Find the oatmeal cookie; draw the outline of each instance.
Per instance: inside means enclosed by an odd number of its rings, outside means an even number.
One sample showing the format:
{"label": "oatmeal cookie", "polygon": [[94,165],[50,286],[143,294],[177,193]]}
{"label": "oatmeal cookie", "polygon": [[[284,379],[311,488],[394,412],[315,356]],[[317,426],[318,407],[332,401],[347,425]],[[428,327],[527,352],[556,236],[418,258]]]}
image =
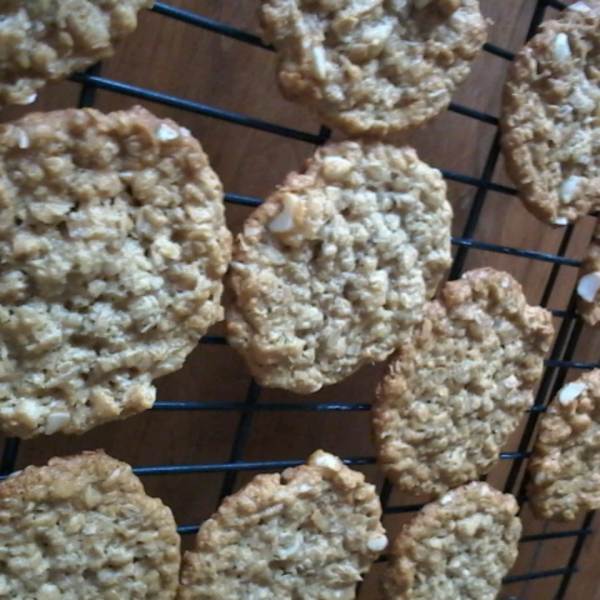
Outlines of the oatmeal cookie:
{"label": "oatmeal cookie", "polygon": [[236,297],[226,316],[229,342],[244,355],[253,375],[264,385],[307,394],[346,378],[365,363],[385,360],[421,316],[425,302],[432,296],[450,262],[450,229],[452,213],[441,174],[420,161],[414,150],[375,143],[341,142],[319,148],[302,173],[291,173],[282,185],[247,220],[235,246],[228,284]]}
{"label": "oatmeal cookie", "polygon": [[427,305],[424,318],[393,357],[388,371],[379,386],[373,408],[373,429],[380,462],[392,482],[404,491],[438,496],[448,490],[486,474],[498,459],[499,452],[533,401],[533,390],[542,374],[544,358],[553,338],[552,315],[543,308],[528,306],[520,284],[509,274],[488,268],[469,271],[459,280],[446,283],[438,298]]}
{"label": "oatmeal cookie", "polygon": [[0,483],[0,597],[15,600],[28,600],[34,598],[41,600],[172,600],[176,595],[180,562],[180,543],[172,513],[160,500],[148,497],[139,479],[133,475],[131,467],[100,452],[86,452],[81,455],[52,459],[45,467],[30,467]]}
{"label": "oatmeal cookie", "polygon": [[48,82],[64,78],[76,71],[83,69],[113,54],[113,45],[135,30],[138,11],[153,4],[153,0],[4,0],[0,5],[0,104],[29,104],[35,100],[36,92]]}
{"label": "oatmeal cookie", "polygon": [[577,289],[578,300],[577,307],[579,313],[585,322],[592,327],[600,327],[600,295],[597,294],[600,289],[600,221],[598,221],[580,268]]}
{"label": "oatmeal cookie", "polygon": [[351,135],[366,133],[380,135],[392,134],[425,123],[446,108],[457,85],[464,80],[487,35],[486,23],[481,14],[478,0],[371,0],[367,2],[355,0],[264,0],[259,14],[265,41],[274,45],[278,53],[278,82],[284,95],[311,108],[322,121]]}
{"label": "oatmeal cookie", "polygon": [[565,225],[600,207],[600,124],[598,120],[600,100],[600,0],[587,0],[574,3],[557,19],[542,23],[539,32],[515,57],[505,87],[501,121],[501,140],[507,169],[527,209],[538,218],[550,224]]}
{"label": "oatmeal cookie", "polygon": [[173,121],[159,119],[140,107],[106,115],[91,109],[31,114],[24,119],[0,126],[0,377],[0,429],[6,434],[24,437],[57,432],[80,433],[102,423],[131,415],[151,407],[156,397],[152,379],[178,369],[210,325],[222,319],[222,278],[230,257],[231,236],[225,226],[222,187],[199,143]]}
{"label": "oatmeal cookie", "polygon": [[184,554],[178,600],[247,600],[251,598],[310,600],[353,599],[356,585],[374,561],[387,546],[387,539],[381,523],[381,506],[374,486],[365,482],[363,474],[348,469],[336,456],[318,450],[309,459],[306,465],[286,470],[282,474],[258,475],[244,488],[224,501],[216,514],[202,525],[197,537],[195,550]]}
{"label": "oatmeal cookie", "polygon": [[503,578],[516,560],[522,525],[517,515],[518,505],[512,496],[500,493],[485,483],[475,482],[446,493],[441,499],[425,506],[415,518],[403,530],[391,546],[389,563],[382,580],[382,590],[385,600],[496,600]]}
{"label": "oatmeal cookie", "polygon": [[560,521],[574,520],[582,511],[600,509],[600,369],[583,374],[580,378],[565,385],[550,404],[547,411],[541,418],[538,434],[529,464],[530,482],[528,491],[531,509],[535,516],[541,519],[552,519]]}

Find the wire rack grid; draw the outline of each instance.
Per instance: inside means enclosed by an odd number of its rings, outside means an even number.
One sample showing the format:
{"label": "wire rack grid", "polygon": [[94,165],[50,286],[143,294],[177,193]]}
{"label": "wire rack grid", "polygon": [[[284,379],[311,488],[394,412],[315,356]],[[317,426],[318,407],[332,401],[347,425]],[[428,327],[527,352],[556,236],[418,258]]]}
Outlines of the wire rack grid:
{"label": "wire rack grid", "polygon": [[[292,460],[242,461],[254,415],[262,411],[322,411],[327,412],[370,411],[368,402],[348,403],[260,402],[261,388],[252,380],[243,402],[227,402],[157,401],[152,410],[159,411],[236,411],[239,419],[227,462],[138,467],[133,470],[138,476],[198,473],[224,473],[218,500],[232,493],[239,472],[279,470],[304,463],[304,459]],[[566,226],[556,253],[547,253],[478,241],[474,237],[488,194],[493,192],[506,196],[516,196],[516,189],[492,181],[499,158],[499,137],[496,129],[479,178],[442,168],[445,179],[473,187],[476,191],[461,234],[451,240],[456,249],[449,279],[456,279],[464,272],[468,254],[473,249],[550,263],[551,267],[544,286],[541,305],[548,306],[561,267],[578,267],[581,261],[565,256],[574,231],[574,226]],[[524,429],[516,451],[501,453],[500,458],[511,463],[504,485],[504,491],[515,495],[521,504],[526,503],[524,467],[529,454],[537,420],[551,398],[564,383],[568,369],[584,370],[600,367],[598,364],[573,360],[582,329],[582,323],[575,314],[575,295],[573,291],[567,310],[552,310],[553,315],[561,321],[533,407],[528,412]],[[317,145],[329,140],[330,131],[323,126],[317,134],[299,130],[107,78],[102,76],[102,68],[99,63],[85,72],[72,75],[71,81],[80,84],[79,107],[93,106],[97,90],[104,90],[140,100],[152,102],[291,139]],[[565,538],[573,538],[573,546],[562,568],[511,575],[505,578],[505,585],[552,577],[561,577],[555,600],[564,600],[573,577],[578,571],[578,562],[585,540],[592,532],[594,513],[589,512],[579,528],[528,535],[520,539],[523,544]],[[155,13],[268,51],[273,50],[253,34],[162,2],[156,2],[151,10]],[[14,471],[20,446],[20,439],[11,438],[6,441],[0,461],[0,480]],[[537,0],[527,35],[528,40],[542,21],[548,8],[563,10],[566,4],[556,0]],[[390,505],[391,486],[385,481],[380,492],[385,514],[413,513],[421,508],[421,504]],[[453,102],[448,110],[498,128],[498,117]],[[249,196],[225,193],[226,203],[252,207],[259,205],[262,200]],[[507,61],[513,59],[513,52],[488,42],[483,50]],[[352,466],[375,464],[374,456],[344,458],[345,463]],[[226,340],[221,336],[209,335],[200,340],[202,344],[226,345]],[[189,535],[197,532],[199,524],[178,526],[180,535]]]}

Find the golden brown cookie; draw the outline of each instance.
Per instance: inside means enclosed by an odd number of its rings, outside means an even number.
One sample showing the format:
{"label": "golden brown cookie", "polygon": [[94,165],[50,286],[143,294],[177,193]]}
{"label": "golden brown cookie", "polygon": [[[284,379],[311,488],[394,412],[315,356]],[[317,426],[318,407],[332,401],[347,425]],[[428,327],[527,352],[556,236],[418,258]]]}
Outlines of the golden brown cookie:
{"label": "golden brown cookie", "polygon": [[533,402],[533,391],[542,374],[544,357],[549,349],[554,334],[551,314],[543,308],[528,306],[520,284],[509,274],[488,267],[468,272],[459,280],[446,283],[437,298],[426,306],[424,319],[392,358],[388,371],[379,386],[373,408],[374,436],[381,464],[392,482],[405,492],[438,496],[446,491],[486,474],[498,459],[499,452]]}
{"label": "golden brown cookie", "polygon": [[597,294],[600,289],[600,221],[596,223],[594,232],[580,268],[577,289],[578,300],[577,309],[584,321],[593,327],[598,327],[600,323],[600,296]]}
{"label": "golden brown cookie", "polygon": [[554,225],[565,225],[600,207],[600,125],[598,107],[600,103],[600,1],[586,0],[573,3],[558,19],[544,22],[538,32],[516,56],[506,82],[501,119],[502,143],[507,170],[528,210],[541,220]]}
{"label": "golden brown cookie", "polygon": [[565,385],[550,404],[546,413],[541,416],[538,434],[529,464],[530,482],[528,490],[531,509],[537,518],[563,521],[574,520],[582,511],[600,508],[600,370],[596,369]]}
{"label": "golden brown cookie", "polygon": [[301,173],[291,173],[277,190],[246,220],[242,234],[237,237],[228,282],[235,298],[226,315],[228,342],[243,354],[252,373],[261,384],[308,394],[345,378],[364,364],[386,360],[410,327],[419,321],[425,303],[433,294],[450,263],[450,230],[452,211],[446,197],[446,186],[439,172],[420,161],[413,149],[375,143],[342,142],[329,144],[319,149]]}
{"label": "golden brown cookie", "polygon": [[278,82],[284,95],[311,108],[322,121],[349,134],[392,134],[424,123],[446,108],[456,87],[469,73],[471,63],[486,40],[486,25],[477,0],[406,0],[391,2],[380,0],[263,0],[260,15],[264,40],[275,45],[279,57]]}
{"label": "golden brown cookie", "polygon": [[48,81],[62,79],[74,72],[85,68],[113,54],[113,45],[135,30],[137,23],[137,13],[143,8],[149,8],[154,0],[4,0],[0,5],[0,104],[29,104],[35,101],[37,91]]}
{"label": "golden brown cookie", "polygon": [[363,475],[348,468],[336,456],[318,450],[308,460],[306,465],[286,470],[282,474],[258,475],[244,488],[224,501],[216,514],[202,525],[197,537],[195,550],[184,554],[178,600],[247,600],[251,598],[263,598],[305,600],[354,599],[356,584],[388,544],[381,522],[381,506],[374,486],[366,483]]}
{"label": "golden brown cookie", "polygon": [[53,458],[45,467],[30,467],[0,483],[0,597],[15,600],[172,600],[176,594],[180,563],[179,538],[171,511],[158,500],[147,496],[139,479],[133,475],[131,467],[100,452],[86,452],[81,455],[62,458]]}
{"label": "golden brown cookie", "polygon": [[475,482],[446,493],[437,501],[425,506],[403,530],[391,546],[389,564],[382,580],[382,589],[385,600],[496,600],[503,578],[516,560],[522,525],[517,515],[518,505],[512,496],[500,493],[485,483]]}
{"label": "golden brown cookie", "polygon": [[225,226],[222,186],[197,140],[171,120],[161,120],[139,107],[106,115],[92,109],[37,113],[0,127],[0,375],[0,429],[7,434],[25,437],[58,432],[81,433],[102,423],[131,415],[151,407],[156,397],[152,379],[179,369],[208,327],[222,318],[221,281],[230,257],[231,236]]}

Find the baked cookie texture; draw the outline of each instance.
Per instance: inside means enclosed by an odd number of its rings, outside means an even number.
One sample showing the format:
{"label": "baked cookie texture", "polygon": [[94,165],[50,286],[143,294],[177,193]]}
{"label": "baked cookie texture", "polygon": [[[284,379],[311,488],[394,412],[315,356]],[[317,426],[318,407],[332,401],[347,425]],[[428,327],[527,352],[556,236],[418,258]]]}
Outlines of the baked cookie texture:
{"label": "baked cookie texture", "polygon": [[592,327],[600,327],[600,296],[597,294],[600,289],[600,222],[597,222],[589,245],[587,249],[580,268],[577,289],[577,294],[578,298],[577,307],[578,312],[585,322]]}
{"label": "baked cookie texture", "polygon": [[0,126],[0,392],[0,428],[5,434],[25,437],[58,432],[81,433],[101,423],[128,416],[151,407],[156,397],[152,379],[179,369],[208,327],[222,318],[222,278],[230,258],[231,236],[225,226],[222,187],[199,143],[173,121],[159,119],[139,106],[128,111],[105,114],[91,109],[32,114],[20,120]]}
{"label": "baked cookie texture", "polygon": [[546,413],[541,416],[538,434],[529,463],[530,482],[528,492],[531,510],[537,518],[564,521],[574,520],[582,511],[600,509],[600,369],[583,374],[580,378],[565,385],[550,404]]}
{"label": "baked cookie texture", "polygon": [[437,501],[426,505],[404,529],[391,545],[388,566],[382,579],[382,590],[385,600],[496,600],[504,576],[516,561],[522,526],[517,514],[518,506],[514,497],[499,492],[485,483],[475,482],[446,493]]}
{"label": "baked cookie texture", "polygon": [[138,11],[152,6],[154,0],[3,0],[0,6],[0,104],[28,104],[35,101],[36,93],[48,81],[62,79],[74,72],[85,68],[113,54],[113,46],[136,29]]}
{"label": "baked cookie texture", "polygon": [[470,66],[486,39],[487,27],[477,0],[375,0],[367,2],[355,0],[263,0],[259,14],[264,40],[276,48],[278,55],[278,82],[285,98],[307,105],[325,123],[350,135],[363,134],[388,135],[419,125],[429,120],[446,108],[457,85],[465,79],[470,70]]}
{"label": "baked cookie texture", "polygon": [[373,430],[380,463],[392,482],[406,492],[436,496],[488,472],[498,459],[499,452],[518,425],[525,410],[533,404],[533,391],[542,374],[544,358],[549,349],[554,334],[551,313],[542,308],[528,305],[521,286],[511,275],[487,267],[468,272],[459,280],[446,283],[437,299],[427,305],[424,318],[392,358],[387,372],[378,388],[373,408]]}
{"label": "baked cookie texture", "polygon": [[201,526],[197,537],[195,550],[184,554],[178,600],[245,600],[251,598],[273,598],[303,600],[355,599],[356,585],[388,543],[381,522],[381,506],[374,486],[365,482],[363,475],[348,468],[336,456],[318,450],[308,460],[306,465],[287,470],[280,474],[258,475],[244,488],[224,501],[216,514]]}
{"label": "baked cookie texture", "polygon": [[11,476],[0,484],[0,596],[14,600],[121,600],[125,599],[172,600],[176,594],[180,561],[179,538],[171,511],[158,500],[147,496],[139,479],[133,475],[131,467],[100,452],[86,452],[81,455],[51,459],[47,466],[26,468],[23,472]]}
{"label": "baked cookie texture", "polygon": [[502,144],[507,172],[512,178],[527,209],[539,219],[550,224],[565,225],[600,207],[600,137],[598,133],[598,107],[600,100],[600,2],[596,0],[577,1],[566,9],[558,19],[544,22],[538,32],[516,56],[510,69],[505,87],[501,118]]}
{"label": "baked cookie texture", "polygon": [[434,293],[450,262],[450,231],[452,211],[446,197],[446,187],[440,173],[419,160],[414,150],[377,143],[341,142],[320,147],[301,173],[291,173],[277,190],[250,215],[236,241],[228,281],[235,299],[226,313],[228,342],[243,354],[252,373],[261,384],[307,394],[346,378],[365,363],[386,360],[410,327],[420,320],[425,303]]}

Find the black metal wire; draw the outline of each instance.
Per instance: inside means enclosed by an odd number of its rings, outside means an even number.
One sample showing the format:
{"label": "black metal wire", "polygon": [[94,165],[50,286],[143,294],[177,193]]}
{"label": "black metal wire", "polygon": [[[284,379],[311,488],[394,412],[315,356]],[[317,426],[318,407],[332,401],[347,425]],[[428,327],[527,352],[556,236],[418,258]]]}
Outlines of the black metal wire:
{"label": "black metal wire", "polygon": [[[577,563],[585,542],[586,536],[582,531],[577,536],[577,538],[567,566],[568,571],[564,573],[559,589],[557,593],[556,600],[563,600],[570,584],[573,575],[577,570]],[[594,518],[594,512],[588,512],[582,525],[582,530],[589,530]]]}
{"label": "black metal wire", "polygon": [[[232,464],[240,461],[250,433],[250,428],[254,410],[252,410],[258,401],[260,394],[260,386],[252,379],[248,388],[242,414],[236,431],[229,460]],[[219,505],[223,499],[232,493],[235,482],[237,471],[230,471],[225,475],[218,499],[217,505]]]}
{"label": "black metal wire", "polygon": [[121,94],[175,108],[208,117],[228,122],[292,139],[313,144],[322,144],[325,140],[316,135],[286,127],[258,119],[238,114],[199,103],[114,80],[85,73],[78,73],[71,76],[70,80],[74,82],[84,84],[115,93]]}
{"label": "black metal wire", "polygon": [[[350,412],[370,410],[370,404],[363,402],[334,403],[284,402],[272,403],[260,402],[260,387],[252,381],[244,402],[210,401],[203,402],[159,401],[152,408],[156,411],[237,411],[240,416],[228,462],[208,464],[166,465],[138,467],[133,470],[139,476],[160,476],[197,473],[224,473],[219,500],[233,491],[237,473],[245,471],[277,471],[302,464],[303,460],[243,461],[243,454],[251,429],[253,414],[260,412],[283,411]],[[479,178],[441,168],[446,179],[476,188],[474,198],[461,235],[451,240],[458,250],[450,275],[451,280],[459,277],[464,270],[468,253],[473,250],[503,254],[529,260],[548,262],[552,265],[541,299],[541,305],[547,307],[562,266],[578,268],[580,261],[565,256],[573,233],[573,226],[567,227],[556,254],[504,246],[474,239],[481,214],[489,192],[515,196],[517,190],[493,181],[499,154],[499,136],[496,132]],[[533,406],[529,411],[525,429],[516,451],[501,453],[500,459],[513,461],[504,489],[512,493],[521,479],[517,500],[525,502],[525,478],[521,477],[525,462],[528,457],[537,419],[546,409],[547,402],[563,383],[567,369],[597,369],[600,364],[572,360],[582,325],[574,312],[574,296],[567,309],[555,309],[551,312],[562,321]],[[329,131],[323,128],[316,134],[295,129],[103,77],[99,64],[84,72],[73,75],[70,79],[82,85],[78,106],[93,106],[96,92],[100,89],[156,103],[310,144],[323,144],[329,137]],[[504,578],[506,584],[551,577],[562,577],[556,600],[563,600],[573,576],[585,540],[592,532],[593,513],[588,513],[580,529],[527,535],[521,539],[521,543],[539,543],[549,539],[573,538],[575,542],[567,564],[564,568],[515,575]],[[151,10],[159,16],[166,17],[269,51],[273,50],[254,34],[157,1]],[[0,462],[0,481],[15,469],[20,443],[16,437],[6,441]],[[389,505],[392,487],[386,480],[379,495],[386,515],[410,513],[420,510],[423,504]],[[498,128],[498,117],[453,102],[448,110]],[[538,0],[527,35],[529,40],[543,18],[546,7],[565,8],[564,3],[553,0]],[[231,204],[255,208],[261,203],[260,199],[228,192],[224,199]],[[503,60],[512,60],[515,53],[491,43],[486,43],[483,50]],[[345,458],[344,463],[353,466],[372,465],[376,460],[372,457]],[[221,336],[209,335],[202,339],[203,344],[224,345],[228,342]],[[200,525],[180,525],[178,530],[181,535],[196,534]]]}

